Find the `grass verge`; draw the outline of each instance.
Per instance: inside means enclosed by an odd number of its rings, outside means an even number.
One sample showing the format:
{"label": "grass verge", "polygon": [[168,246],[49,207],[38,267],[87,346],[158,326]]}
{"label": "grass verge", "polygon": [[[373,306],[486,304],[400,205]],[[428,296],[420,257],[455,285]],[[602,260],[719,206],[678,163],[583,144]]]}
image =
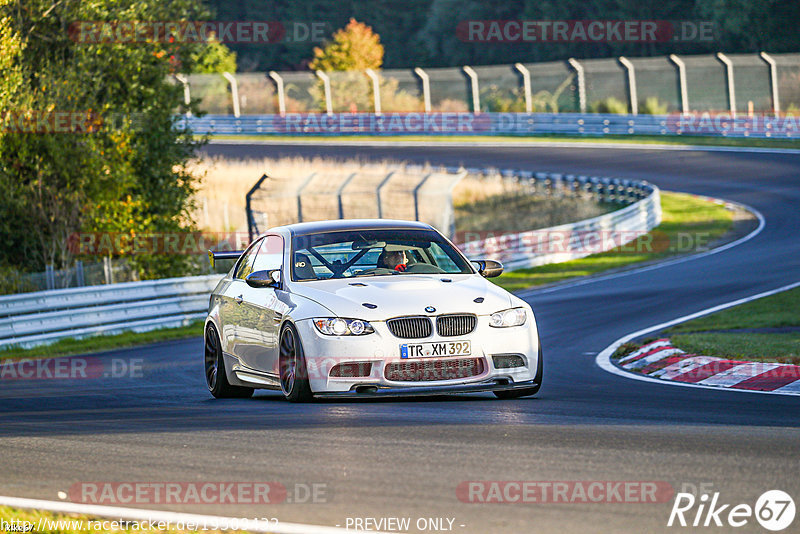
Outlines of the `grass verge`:
{"label": "grass verge", "polygon": [[[22,526],[28,530],[18,530],[18,532],[33,532],[39,534],[71,534],[102,533],[106,534],[149,533],[160,533],[179,534],[201,532],[205,534],[216,534],[242,532],[234,530],[225,531],[205,529],[191,530],[181,529],[174,525],[161,524],[161,528],[151,529],[149,523],[145,521],[135,521],[125,522],[118,520],[99,518],[76,514],[64,514],[38,510],[24,510],[4,506],[0,506],[0,519],[9,525],[9,529],[14,524]],[[3,528],[0,532],[7,532]],[[157,521],[154,526],[159,526]]]}
{"label": "grass verge", "polygon": [[728,208],[715,202],[686,194],[661,191],[662,223],[656,229],[626,245],[606,252],[567,262],[511,271],[493,279],[498,285],[510,291],[521,290],[529,287],[558,282],[577,277],[595,274],[613,269],[620,269],[640,263],[660,260],[670,256],[692,252],[707,246],[725,235],[733,226],[733,214]]}
{"label": "grass verge", "polygon": [[172,328],[167,328],[138,333],[130,332],[106,336],[95,336],[81,339],[69,338],[60,340],[50,345],[44,345],[31,348],[12,347],[0,351],[0,361],[7,359],[58,357],[80,354],[87,354],[163,341],[195,337],[203,335],[203,321],[195,321],[188,325]]}
{"label": "grass verge", "polygon": [[750,361],[766,361],[784,363],[800,364],[800,321],[800,287],[753,301],[672,327],[663,333],[669,337],[675,346],[691,353]]}
{"label": "grass verge", "polygon": [[521,143],[568,142],[597,143],[650,144],[684,146],[714,146],[800,149],[800,139],[771,139],[737,138],[706,136],[689,136],[607,135],[595,137],[587,136],[570,136],[554,134],[545,134],[533,136],[438,136],[434,135],[428,136],[411,135],[405,136],[334,136],[305,134],[295,136],[263,135],[213,135],[211,141],[217,140],[260,141],[300,141],[305,140],[317,143],[349,141],[370,141],[401,142],[408,141],[432,143],[466,143],[470,142],[483,143]]}

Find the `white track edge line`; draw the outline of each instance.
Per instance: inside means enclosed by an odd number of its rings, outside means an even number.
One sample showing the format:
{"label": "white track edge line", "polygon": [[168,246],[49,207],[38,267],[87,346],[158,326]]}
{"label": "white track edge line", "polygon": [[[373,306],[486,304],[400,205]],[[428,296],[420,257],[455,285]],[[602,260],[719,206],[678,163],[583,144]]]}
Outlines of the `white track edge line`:
{"label": "white track edge line", "polygon": [[708,389],[746,393],[754,393],[790,396],[798,396],[800,393],[735,389],[731,387],[713,386],[659,379],[643,375],[639,375],[620,369],[611,362],[611,357],[618,347],[632,339],[700,317],[755,300],[800,287],[800,281],[778,288],[718,305],[656,325],[648,327],[619,338],[597,355],[594,362],[603,370],[616,375],[630,379],[667,385]]}
{"label": "white track edge line", "polygon": [[238,529],[226,529],[232,532],[239,530],[246,530],[252,532],[283,534],[340,534],[349,531],[343,528],[297,523],[292,523],[245,520],[238,518],[133,508],[116,507],[77,503],[21,498],[0,495],[0,505],[17,508],[42,510],[61,513],[72,513],[84,515],[135,521],[157,521],[170,522],[174,525],[179,522],[196,524],[202,532],[202,526],[228,526],[237,521]]}
{"label": "white track edge line", "polygon": [[595,143],[579,141],[571,142],[523,141],[520,142],[460,141],[440,140],[436,141],[370,140],[348,140],[339,138],[333,139],[324,137],[312,139],[300,138],[296,140],[244,139],[216,139],[212,136],[209,144],[232,145],[280,145],[343,146],[366,147],[372,146],[379,147],[460,147],[509,148],[582,148],[646,150],[679,151],[734,152],[797,155],[800,154],[800,149],[792,149],[761,147],[744,147],[709,145],[678,145],[635,143]]}
{"label": "white track edge line", "polygon": [[606,275],[582,278],[569,282],[539,289],[527,289],[514,294],[520,298],[557,291],[574,287],[636,274],[698,259],[725,251],[748,241],[762,232],[766,225],[766,221],[763,215],[756,209],[741,203],[708,197],[703,197],[712,200],[719,200],[728,204],[736,205],[751,212],[758,219],[758,226],[748,234],[734,241],[707,251],[680,257],[669,259],[649,265]]}

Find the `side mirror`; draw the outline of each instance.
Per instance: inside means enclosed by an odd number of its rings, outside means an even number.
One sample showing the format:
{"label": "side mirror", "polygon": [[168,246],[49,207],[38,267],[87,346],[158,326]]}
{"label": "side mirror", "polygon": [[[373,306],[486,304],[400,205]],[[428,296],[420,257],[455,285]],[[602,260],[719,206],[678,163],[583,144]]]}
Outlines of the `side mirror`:
{"label": "side mirror", "polygon": [[250,287],[257,288],[267,288],[271,287],[275,288],[279,288],[281,284],[281,273],[279,269],[273,270],[263,270],[254,272],[247,276],[245,281]]}
{"label": "side mirror", "polygon": [[503,271],[503,264],[494,260],[477,260],[472,262],[480,275],[486,278],[498,277]]}

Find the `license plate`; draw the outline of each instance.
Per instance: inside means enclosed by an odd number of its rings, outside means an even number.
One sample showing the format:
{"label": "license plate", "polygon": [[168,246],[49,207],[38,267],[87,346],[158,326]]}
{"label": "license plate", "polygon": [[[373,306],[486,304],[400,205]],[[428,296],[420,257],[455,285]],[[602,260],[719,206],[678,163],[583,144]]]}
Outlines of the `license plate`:
{"label": "license plate", "polygon": [[471,355],[471,341],[447,341],[445,342],[431,342],[411,344],[400,344],[400,350],[401,358],[405,359],[412,358],[442,357],[449,356],[466,356]]}

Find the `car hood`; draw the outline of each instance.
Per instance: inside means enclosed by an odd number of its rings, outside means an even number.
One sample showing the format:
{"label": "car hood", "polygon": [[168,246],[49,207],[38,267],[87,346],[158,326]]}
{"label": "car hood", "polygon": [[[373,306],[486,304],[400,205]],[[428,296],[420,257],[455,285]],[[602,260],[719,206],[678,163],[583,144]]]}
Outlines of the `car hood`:
{"label": "car hood", "polygon": [[[415,274],[297,282],[293,284],[292,292],[313,300],[332,311],[335,316],[357,318],[372,321],[379,321],[398,316],[409,315],[426,315],[425,307],[432,306],[436,310],[431,314],[456,313],[473,313],[479,315],[486,315],[512,306],[512,298],[508,292],[477,275],[427,275]],[[376,306],[373,310],[364,303]]]}

